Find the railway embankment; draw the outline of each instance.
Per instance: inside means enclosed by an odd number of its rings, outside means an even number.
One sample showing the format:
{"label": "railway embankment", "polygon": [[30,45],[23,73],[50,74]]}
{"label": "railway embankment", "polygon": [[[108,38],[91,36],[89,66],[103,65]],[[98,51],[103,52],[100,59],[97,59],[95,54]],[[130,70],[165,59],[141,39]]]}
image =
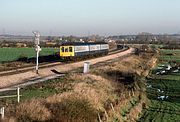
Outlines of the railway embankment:
{"label": "railway embankment", "polygon": [[102,61],[91,66],[91,71],[87,74],[81,74],[82,68],[77,69],[72,72],[67,74],[63,77],[32,85],[25,88],[21,89],[21,95],[22,95],[20,103],[16,103],[14,99],[5,99],[0,103],[5,105],[6,109],[5,115],[7,120],[22,121],[76,121],[80,122],[87,121],[136,121],[138,118],[141,111],[146,105],[147,101],[146,96],[144,93],[145,89],[145,78],[147,74],[143,72],[148,72],[154,64],[156,60],[154,54],[148,53],[143,53],[138,56],[136,55],[132,55],[121,60],[117,58],[113,60]]}

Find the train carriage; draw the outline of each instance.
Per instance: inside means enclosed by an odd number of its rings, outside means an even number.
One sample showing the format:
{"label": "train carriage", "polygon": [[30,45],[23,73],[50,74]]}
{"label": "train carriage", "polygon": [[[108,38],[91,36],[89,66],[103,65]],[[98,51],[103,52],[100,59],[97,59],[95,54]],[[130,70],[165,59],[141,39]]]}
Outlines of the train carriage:
{"label": "train carriage", "polygon": [[109,49],[109,45],[108,44],[103,42],[102,43],[98,42],[100,43],[65,43],[60,46],[60,57],[68,59],[69,58],[85,57],[93,56],[102,55],[108,54]]}

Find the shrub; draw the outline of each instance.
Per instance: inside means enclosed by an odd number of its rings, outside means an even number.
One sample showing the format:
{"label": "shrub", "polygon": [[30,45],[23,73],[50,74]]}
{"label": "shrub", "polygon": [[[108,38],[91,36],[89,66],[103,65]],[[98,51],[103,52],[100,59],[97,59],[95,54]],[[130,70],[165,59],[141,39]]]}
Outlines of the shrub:
{"label": "shrub", "polygon": [[62,102],[54,103],[52,104],[51,102],[48,106],[48,107],[51,111],[53,115],[52,121],[69,122],[93,122],[97,120],[97,111],[90,105],[88,101],[84,99],[68,98],[61,101]]}
{"label": "shrub", "polygon": [[49,120],[49,119],[51,115],[47,108],[46,108],[44,104],[43,106],[43,102],[39,100],[34,100],[30,101],[27,101],[17,106],[16,111],[16,117],[18,121],[22,122],[37,121],[44,121]]}

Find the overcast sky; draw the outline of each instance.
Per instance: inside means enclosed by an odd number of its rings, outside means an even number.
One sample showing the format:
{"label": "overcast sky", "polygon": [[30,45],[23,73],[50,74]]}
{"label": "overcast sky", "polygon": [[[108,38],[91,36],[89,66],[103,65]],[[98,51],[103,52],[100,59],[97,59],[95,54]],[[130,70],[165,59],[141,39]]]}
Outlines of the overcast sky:
{"label": "overcast sky", "polygon": [[89,34],[109,35],[132,34],[136,34],[140,32],[161,33],[175,33],[180,32],[180,0],[0,0],[0,34],[4,33],[15,34],[28,35],[32,35],[32,30],[38,30],[44,35],[70,35],[85,36]]}

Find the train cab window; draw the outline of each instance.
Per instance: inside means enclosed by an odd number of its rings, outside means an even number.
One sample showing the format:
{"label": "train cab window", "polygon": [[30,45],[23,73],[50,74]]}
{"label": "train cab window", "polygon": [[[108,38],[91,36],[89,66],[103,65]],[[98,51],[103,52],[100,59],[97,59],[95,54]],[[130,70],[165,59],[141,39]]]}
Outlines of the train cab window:
{"label": "train cab window", "polygon": [[61,51],[64,52],[64,47],[63,48],[62,46]]}
{"label": "train cab window", "polygon": [[65,52],[68,52],[68,48],[65,48]]}
{"label": "train cab window", "polygon": [[73,52],[72,47],[69,47],[69,52]]}

